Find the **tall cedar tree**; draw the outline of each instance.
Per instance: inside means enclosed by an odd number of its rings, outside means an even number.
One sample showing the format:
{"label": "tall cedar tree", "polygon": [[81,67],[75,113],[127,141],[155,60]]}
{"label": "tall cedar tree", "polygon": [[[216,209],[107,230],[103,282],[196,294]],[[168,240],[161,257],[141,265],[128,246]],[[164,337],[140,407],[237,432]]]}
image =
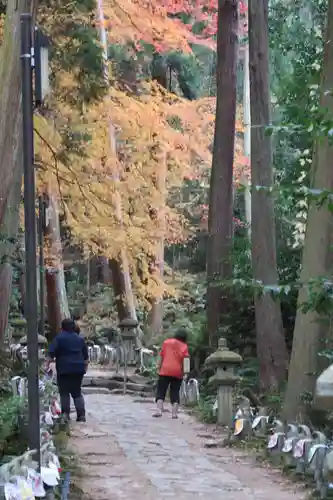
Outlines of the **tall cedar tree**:
{"label": "tall cedar tree", "polygon": [[[254,278],[263,285],[275,285],[278,281],[276,250],[276,237],[274,207],[274,202],[270,189],[273,183],[273,172],[271,138],[265,129],[270,123],[269,55],[268,34],[268,0],[249,0],[249,49],[251,120],[252,129],[251,134],[251,161],[252,195],[252,262]],[[262,389],[276,389],[281,382],[285,380],[288,366],[288,358],[283,328],[281,310],[279,301],[273,299],[269,293],[255,294],[255,307],[257,348],[260,370],[260,382]]]}
{"label": "tall cedar tree", "polygon": [[207,267],[208,286],[207,295],[207,314],[209,341],[209,348],[217,345],[219,328],[223,315],[227,313],[230,306],[230,301],[227,287],[222,284],[222,280],[230,280],[232,271],[230,257],[232,246],[233,224],[233,172],[236,110],[236,71],[238,40],[238,0],[218,0],[217,61],[217,97],[213,157],[210,184],[209,213],[208,230],[209,235],[208,244]]}
{"label": "tall cedar tree", "polygon": [[[320,315],[321,311],[314,311],[312,306],[306,313],[302,307],[309,301],[309,281],[324,277],[331,281],[332,271],[332,250],[333,238],[332,215],[328,202],[319,204],[315,198],[311,203],[309,208],[301,271],[300,281],[304,284],[299,293],[298,304],[287,388],[284,409],[284,416],[289,419],[305,420],[311,407],[307,403],[311,402],[313,392],[316,379],[324,365],[319,353],[332,344],[331,325],[321,320]],[[331,126],[333,115],[333,99],[332,95],[333,81],[333,0],[330,0],[328,6],[326,35],[324,49],[320,107],[325,114],[327,130],[321,125],[316,144],[312,166],[312,189],[333,191],[333,148],[328,130]],[[313,295],[322,293],[321,287],[313,287]]]}

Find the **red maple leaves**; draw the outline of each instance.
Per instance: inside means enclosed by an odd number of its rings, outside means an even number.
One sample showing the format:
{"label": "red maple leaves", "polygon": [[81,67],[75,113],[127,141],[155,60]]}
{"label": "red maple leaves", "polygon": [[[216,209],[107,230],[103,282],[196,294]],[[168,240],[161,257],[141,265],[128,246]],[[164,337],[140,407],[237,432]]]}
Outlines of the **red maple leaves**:
{"label": "red maple leaves", "polygon": [[[190,42],[194,41],[193,36],[193,25],[197,23],[203,23],[202,29],[200,30],[200,34],[196,34],[195,37],[199,43],[210,38],[214,38],[217,32],[218,0],[156,0],[166,12],[168,16],[179,16],[180,18],[174,20],[177,22],[184,22],[191,36]],[[243,34],[247,27],[247,23],[242,19],[246,16],[247,10],[247,5],[241,1],[239,3],[239,11],[241,19],[240,24],[240,33]],[[181,19],[182,15],[187,15],[187,19]]]}
{"label": "red maple leaves", "polygon": [[[106,7],[106,26],[110,40],[114,43],[131,41],[138,52],[144,51],[140,41],[153,45],[156,52],[163,53],[172,50],[180,50],[184,52],[191,52],[191,44],[208,46],[211,50],[216,50],[216,42],[218,11],[217,0],[123,0],[122,2],[115,0],[110,7]],[[246,15],[247,8],[243,1],[239,1],[239,8],[240,16],[239,31],[240,37],[247,29]]]}

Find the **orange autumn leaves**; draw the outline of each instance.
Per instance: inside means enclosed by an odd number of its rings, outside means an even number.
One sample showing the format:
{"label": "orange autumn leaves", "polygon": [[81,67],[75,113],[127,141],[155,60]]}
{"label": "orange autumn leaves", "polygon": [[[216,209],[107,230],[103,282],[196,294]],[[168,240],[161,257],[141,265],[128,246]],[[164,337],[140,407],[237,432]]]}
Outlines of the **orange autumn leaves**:
{"label": "orange autumn leaves", "polygon": [[[150,266],[161,238],[170,243],[185,241],[191,232],[182,213],[181,207],[174,203],[166,203],[156,182],[161,170],[165,169],[165,190],[168,196],[180,187],[184,179],[191,180],[206,178],[211,166],[211,151],[213,139],[216,99],[211,97],[189,101],[170,93],[155,83],[142,81],[136,94],[126,91],[116,81],[110,91],[111,104],[110,109],[106,99],[98,104],[86,107],[83,117],[60,97],[65,88],[75,94],[75,83],[69,71],[59,76],[59,91],[51,104],[54,111],[89,137],[84,158],[73,155],[69,164],[58,161],[57,167],[49,168],[40,174],[41,179],[53,176],[59,183],[62,203],[73,237],[96,254],[102,254],[107,257],[116,257],[122,248],[126,248],[137,289],[141,286],[136,274],[137,263],[147,271],[149,289],[151,276]],[[137,42],[141,39],[141,31],[145,33],[144,40],[154,42],[156,50],[177,50],[185,52],[190,50],[189,42],[192,36],[184,25],[166,16],[164,6],[132,0],[104,0],[104,9],[107,16],[109,42],[122,44],[129,40]],[[108,125],[107,120],[109,110],[117,133],[117,157],[111,156],[108,143]],[[52,155],[43,142],[37,138],[38,153],[49,166],[55,164]],[[241,141],[237,139],[235,150],[235,179],[239,178],[239,168],[242,164]],[[42,133],[57,151],[59,139],[54,132],[41,124]],[[115,214],[115,197],[118,190],[121,196],[123,223],[122,226]],[[112,174],[116,168],[120,175],[120,181],[116,183]],[[162,214],[164,222],[162,226],[152,213]],[[238,116],[237,131],[242,133],[241,120]],[[143,9],[150,9],[148,18],[143,15]],[[158,156],[153,152],[159,150]]]}
{"label": "orange autumn leaves", "polygon": [[[89,132],[92,136],[88,151],[90,159],[85,168],[85,173],[78,171],[77,176],[81,184],[76,196],[81,197],[81,208],[77,207],[77,197],[73,197],[73,206],[69,203],[73,226],[78,238],[85,236],[85,240],[93,242],[91,247],[96,251],[103,251],[105,255],[113,256],[125,245],[133,256],[139,250],[144,254],[152,254],[157,241],[161,238],[161,228],[150,215],[152,210],[159,212],[162,208],[166,222],[164,235],[167,243],[184,241],[190,234],[182,214],[162,201],[159,189],[156,185],[156,177],[161,169],[165,169],[165,189],[167,193],[182,185],[183,179],[194,180],[206,176],[211,164],[211,147],[213,139],[215,102],[215,98],[207,98],[191,101],[170,94],[156,84],[145,84],[145,91],[139,96],[134,97],[114,88],[110,90],[111,100],[111,116],[117,130],[118,148],[118,158],[108,157],[107,116],[103,103],[90,112]],[[123,228],[119,227],[113,208],[113,200],[115,189],[120,189],[123,209]],[[235,156],[236,165],[242,160],[241,141],[236,141]],[[121,174],[120,184],[116,187],[111,174],[116,167]],[[161,153],[157,159],[153,151],[158,147]],[[108,158],[102,167],[100,158]],[[237,121],[238,132],[241,132],[240,121]],[[101,241],[99,249],[95,241]],[[240,176],[235,168],[236,178]],[[85,194],[82,201],[82,190]],[[73,193],[73,186],[69,191]]]}
{"label": "orange autumn leaves", "polygon": [[[67,215],[74,236],[89,245],[93,252],[114,257],[124,245],[133,257],[139,252],[146,255],[153,254],[157,242],[161,237],[161,229],[150,216],[150,210],[161,211],[161,196],[156,184],[156,173],[162,168],[166,168],[166,192],[181,186],[183,179],[192,180],[206,177],[211,165],[211,148],[214,130],[215,98],[204,98],[192,102],[169,93],[154,83],[146,83],[141,95],[136,97],[114,88],[110,89],[111,101],[111,115],[117,131],[118,149],[118,158],[111,158],[108,147],[107,109],[104,102],[87,110],[82,130],[91,136],[87,149],[87,159],[73,158],[70,166],[59,163],[58,168],[62,194]],[[168,243],[184,241],[190,233],[180,211],[167,205],[163,209],[166,222],[164,236]],[[119,226],[114,209],[115,189],[121,190],[123,214],[123,227]],[[39,148],[47,164],[52,165],[52,155],[37,137]],[[235,156],[236,166],[242,161],[241,141],[236,141]],[[121,182],[116,186],[112,174],[115,168],[121,173]],[[164,160],[155,157],[153,151],[156,146],[164,153]],[[56,147],[54,134],[46,138]],[[236,127],[241,132],[240,119]],[[236,179],[239,169],[235,168]],[[41,126],[45,135],[45,126]]]}

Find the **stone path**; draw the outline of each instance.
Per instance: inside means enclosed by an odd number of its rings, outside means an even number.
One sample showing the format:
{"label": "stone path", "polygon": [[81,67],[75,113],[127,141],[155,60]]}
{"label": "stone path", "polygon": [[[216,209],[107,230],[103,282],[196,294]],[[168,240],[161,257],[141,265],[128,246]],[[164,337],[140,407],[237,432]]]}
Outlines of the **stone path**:
{"label": "stone path", "polygon": [[153,404],[145,402],[140,403],[128,396],[101,394],[86,394],[88,414],[86,424],[73,424],[72,445],[79,458],[79,463],[82,474],[75,480],[83,493],[80,498],[95,500],[166,500],[175,496],[180,500],[193,500],[193,496],[213,500],[300,500],[305,498],[304,492],[295,492],[292,485],[284,484],[280,474],[255,466],[253,458],[244,456],[238,451],[226,448],[210,449],[203,447],[207,439],[207,428],[185,414],[181,414],[179,420],[172,420],[170,413],[165,413],[161,419],[152,418]]}

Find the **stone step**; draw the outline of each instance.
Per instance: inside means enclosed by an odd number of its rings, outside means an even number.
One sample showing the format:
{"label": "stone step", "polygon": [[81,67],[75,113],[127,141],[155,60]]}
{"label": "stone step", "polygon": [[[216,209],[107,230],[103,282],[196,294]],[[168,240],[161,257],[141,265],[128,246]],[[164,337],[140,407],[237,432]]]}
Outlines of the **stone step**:
{"label": "stone step", "polygon": [[88,387],[83,387],[82,391],[84,395],[87,394],[111,394],[111,392],[108,388],[100,387],[86,386]]}
{"label": "stone step", "polygon": [[[115,378],[97,377],[98,378],[86,376],[84,377],[82,386],[84,390],[87,388],[103,388],[109,390],[119,389],[123,389],[124,384],[123,380],[116,380]],[[151,393],[154,389],[151,384],[141,383],[136,383],[129,380],[126,385],[128,390],[135,393]],[[97,390],[92,390],[93,394]]]}

